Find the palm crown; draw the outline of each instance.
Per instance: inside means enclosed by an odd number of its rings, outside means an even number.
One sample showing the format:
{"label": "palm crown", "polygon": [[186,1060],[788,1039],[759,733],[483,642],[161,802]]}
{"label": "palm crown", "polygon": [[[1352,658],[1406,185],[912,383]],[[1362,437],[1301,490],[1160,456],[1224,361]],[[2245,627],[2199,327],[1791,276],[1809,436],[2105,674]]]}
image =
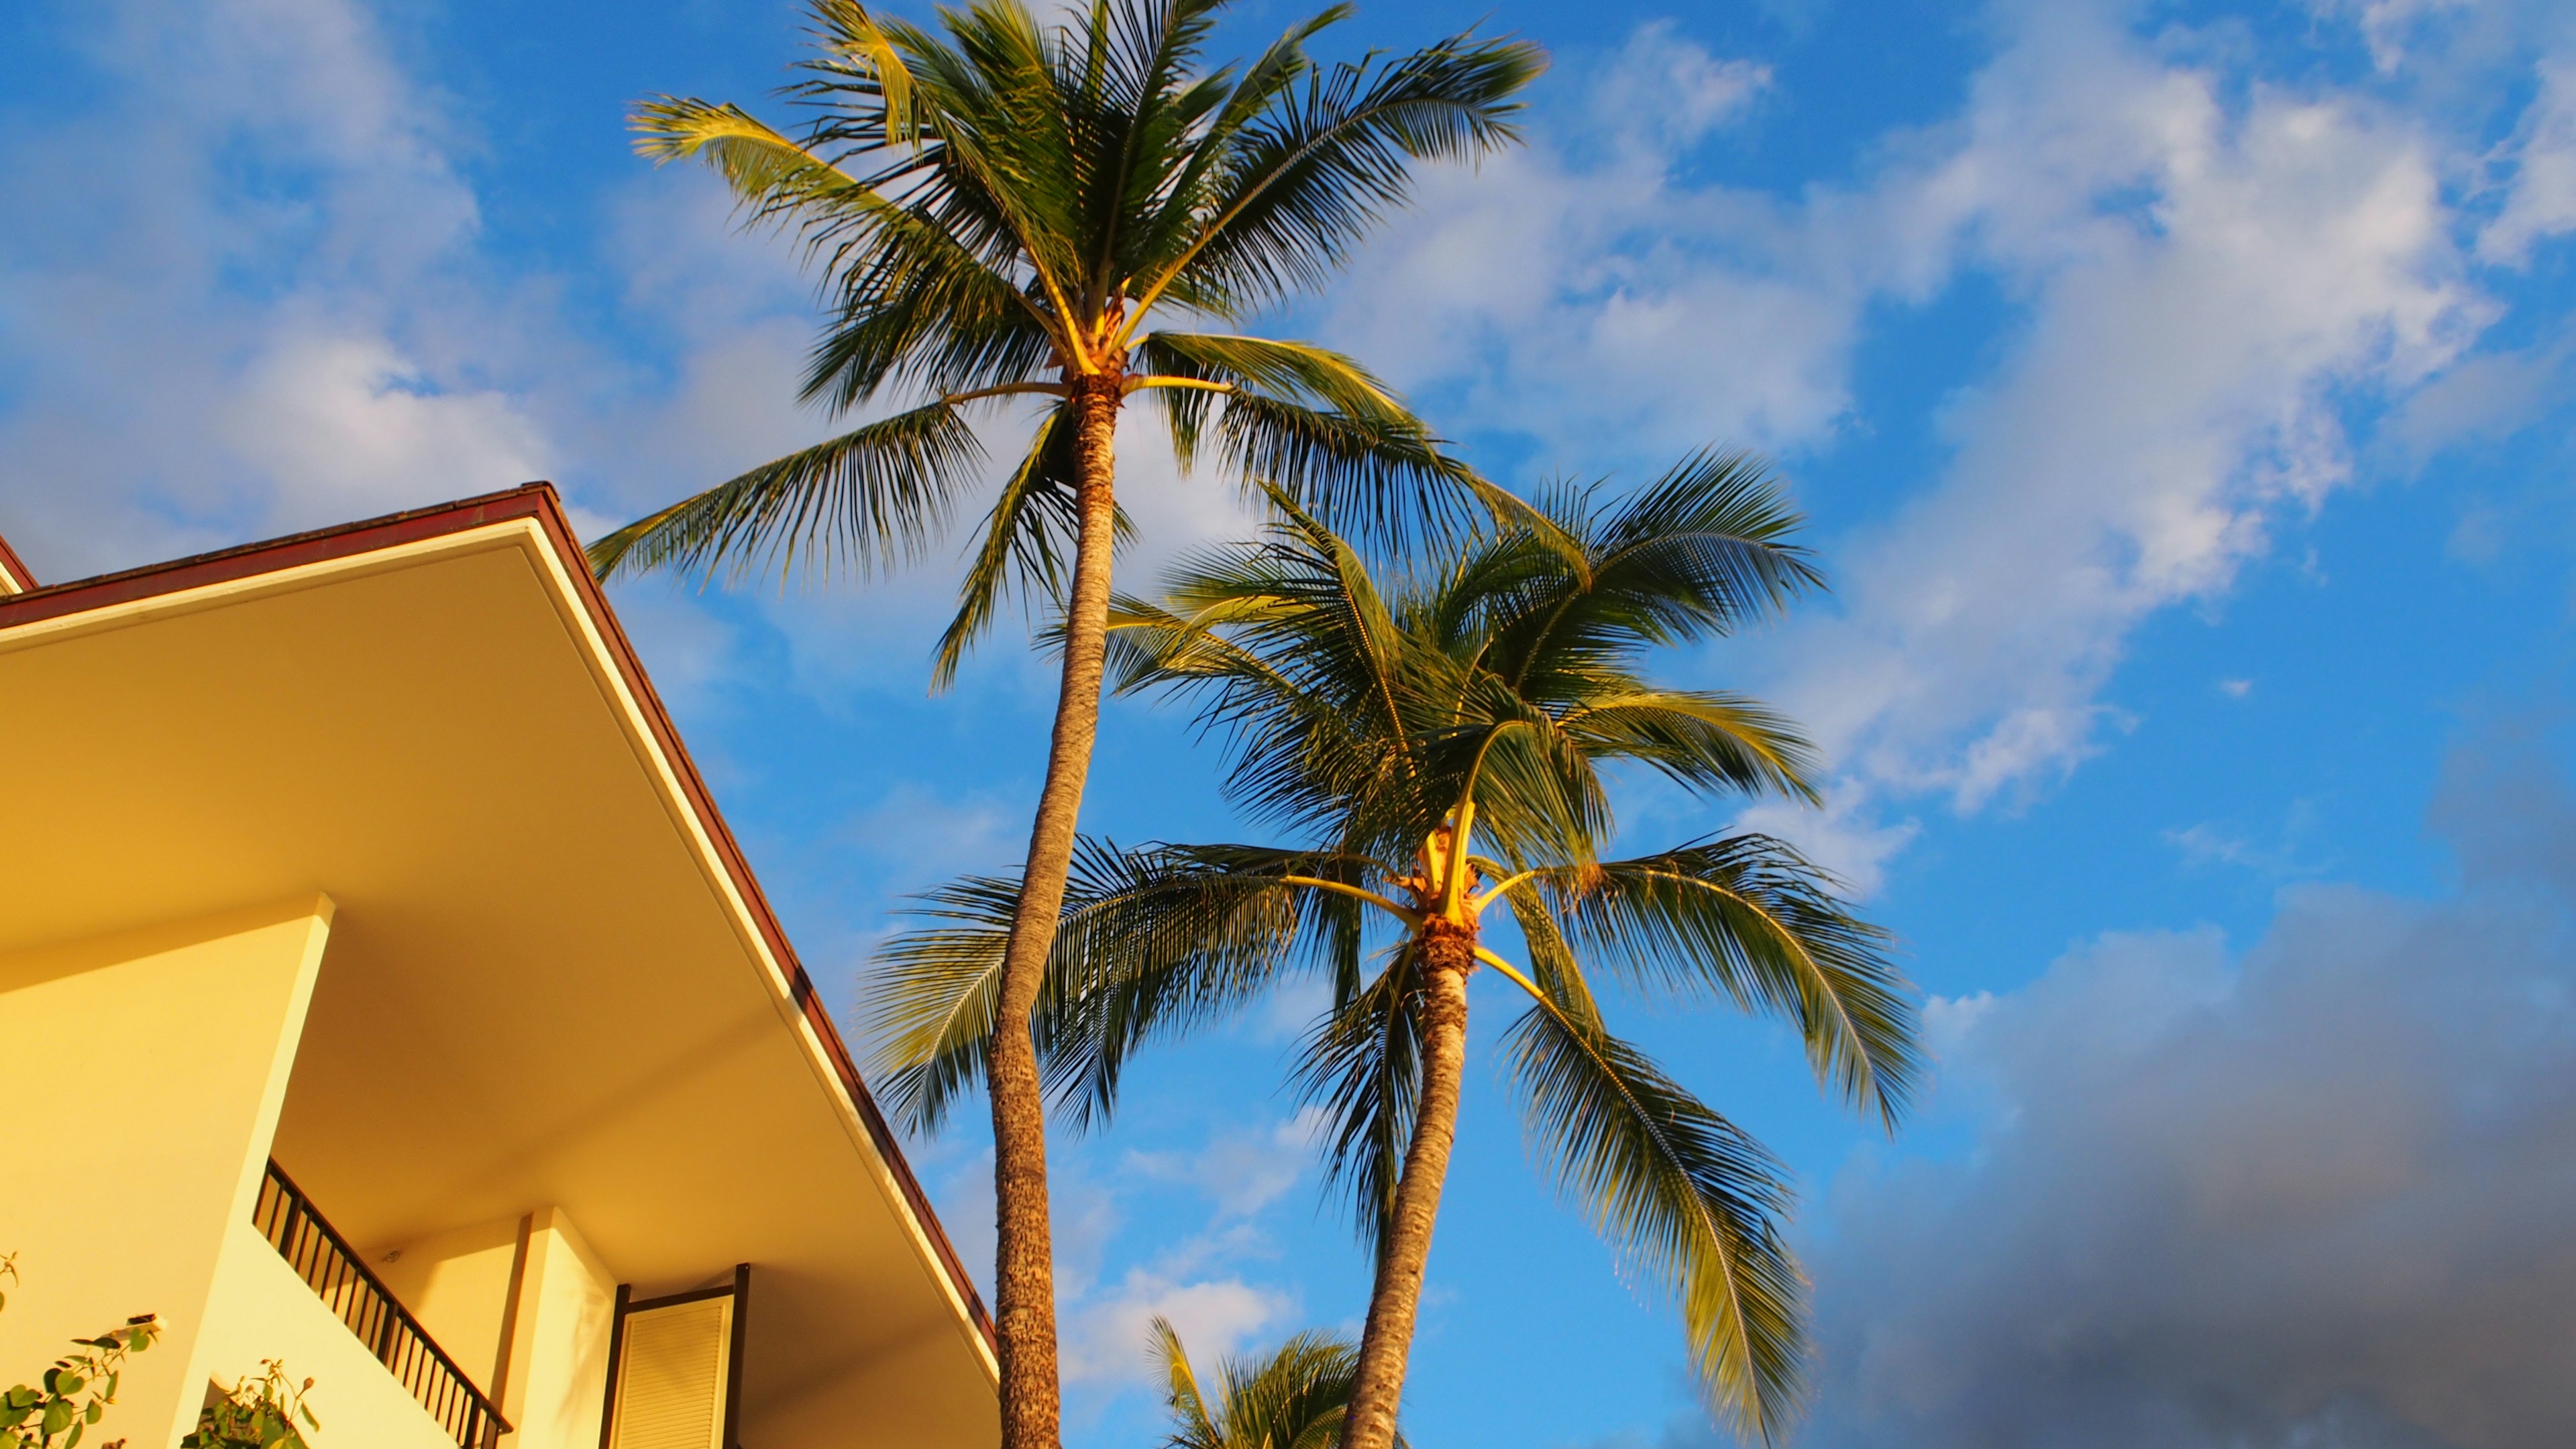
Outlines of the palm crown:
{"label": "palm crown", "polygon": [[1150,393],[1184,466],[1210,447],[1243,476],[1270,480],[1344,526],[1389,536],[1448,506],[1451,482],[1478,486],[1379,381],[1352,359],[1310,344],[1175,325],[1237,324],[1328,277],[1387,207],[1404,200],[1413,162],[1472,157],[1512,139],[1510,98],[1544,63],[1529,44],[1460,36],[1405,57],[1319,67],[1305,43],[1349,12],[1339,5],[1293,27],[1247,65],[1203,69],[1202,54],[1224,0],[1100,0],[1066,26],[1046,27],[1020,0],[988,0],[940,14],[946,37],[842,0],[813,0],[814,54],[789,92],[813,117],[797,140],[734,105],[664,96],[638,110],[639,149],[656,159],[701,158],[721,173],[755,220],[795,231],[823,268],[832,318],[809,359],[804,398],[846,411],[889,391],[928,398],[706,490],[602,538],[591,552],[601,570],[891,563],[918,553],[988,474],[969,410],[1029,399],[1043,403],[1021,457],[999,481],[937,661],[943,680],[1015,585],[1054,594],[1076,541],[1085,399],[1106,417],[1132,394]]}
{"label": "palm crown", "polygon": [[[1777,493],[1746,460],[1700,455],[1621,503],[1566,487],[1420,576],[1380,582],[1346,542],[1286,502],[1269,539],[1209,556],[1156,603],[1121,602],[1111,620],[1122,685],[1190,690],[1232,745],[1226,783],[1237,802],[1305,840],[1301,846],[1087,846],[1078,858],[1038,1011],[1038,1047],[1056,1098],[1081,1117],[1112,1107],[1124,1063],[1146,1042],[1212,1021],[1298,970],[1330,981],[1332,1005],[1310,1038],[1297,1077],[1331,1111],[1330,1170],[1351,1192],[1380,1263],[1347,1445],[1391,1437],[1393,1399],[1454,1123],[1469,973],[1488,966],[1527,998],[1503,1050],[1533,1140],[1569,1195],[1681,1304],[1696,1363],[1741,1424],[1768,1439],[1796,1404],[1803,1353],[1802,1281],[1779,1233],[1789,1189],[1770,1155],[1606,1027],[1596,977],[1651,1000],[1724,1000],[1789,1021],[1831,1091],[1893,1123],[1918,1073],[1911,1004],[1875,930],[1851,913],[1823,874],[1780,841],[1745,833],[1619,860],[1600,856],[1614,829],[1603,766],[1635,761],[1706,797],[1769,791],[1813,798],[1811,756],[1786,722],[1744,697],[1656,686],[1641,674],[1646,651],[1724,634],[1817,582]],[[932,925],[891,942],[876,1010],[890,1097],[918,1125],[931,1125],[980,1070],[999,942],[1018,884],[1008,878],[964,880],[931,895]],[[1483,939],[1488,912],[1510,920],[1525,958],[1516,964]]]}

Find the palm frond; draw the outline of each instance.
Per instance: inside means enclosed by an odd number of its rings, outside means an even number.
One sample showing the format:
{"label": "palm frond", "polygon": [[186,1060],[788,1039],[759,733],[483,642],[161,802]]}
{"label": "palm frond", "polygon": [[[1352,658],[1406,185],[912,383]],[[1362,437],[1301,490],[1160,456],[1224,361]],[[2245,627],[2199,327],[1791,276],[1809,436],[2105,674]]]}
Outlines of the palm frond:
{"label": "palm frond", "polygon": [[[1049,1094],[1069,1124],[1079,1129],[1104,1121],[1114,1109],[1125,1067],[1146,1045],[1236,1012],[1335,936],[1331,925],[1349,912],[1348,898],[1300,881],[1349,881],[1361,874],[1356,864],[1326,855],[1243,846],[1149,847],[1126,851],[1087,837],[1078,844],[1032,1028]],[[920,1131],[936,1125],[961,1093],[981,1080],[1002,960],[1020,894],[1016,877],[965,877],[927,891],[909,914],[933,924],[895,934],[879,948],[864,1020],[876,1049],[871,1073],[897,1117]]]}
{"label": "palm frond", "polygon": [[1074,426],[1068,408],[1057,407],[1040,424],[1028,450],[989,512],[983,535],[961,583],[959,609],[937,643],[931,688],[942,692],[951,685],[968,649],[990,624],[1000,601],[1013,589],[1053,595],[1070,565],[1080,517],[1075,506],[1071,451]]}
{"label": "palm frond", "polygon": [[1308,1033],[1292,1077],[1304,1101],[1324,1106],[1329,1120],[1325,1164],[1326,1182],[1349,1198],[1359,1236],[1375,1256],[1382,1252],[1390,1224],[1405,1151],[1414,1129],[1420,1094],[1421,1041],[1418,975],[1409,944],[1393,950],[1384,969],[1359,990],[1338,994],[1335,1008]]}
{"label": "palm frond", "polygon": [[1230,383],[1274,396],[1331,409],[1346,417],[1387,425],[1418,424],[1386,385],[1352,358],[1313,344],[1252,336],[1159,331],[1142,340],[1139,348],[1154,359],[1187,363],[1186,377]]}
{"label": "palm frond", "polygon": [[1358,1365],[1358,1346],[1338,1335],[1315,1330],[1297,1334],[1263,1357],[1220,1361],[1213,1397],[1205,1390],[1172,1324],[1158,1316],[1152,1325],[1157,1355],[1165,1368],[1168,1407],[1174,1422],[1165,1449],[1329,1449],[1339,1436]]}
{"label": "palm frond", "polygon": [[1165,1442],[1170,1449],[1225,1449],[1224,1434],[1209,1411],[1206,1395],[1175,1327],[1165,1318],[1157,1314],[1150,1325],[1166,1382],[1165,1403],[1174,1425]]}
{"label": "palm frond", "polygon": [[1147,307],[1169,292],[1191,305],[1240,316],[1324,281],[1383,212],[1406,199],[1415,162],[1468,160],[1514,141],[1515,96],[1544,68],[1544,53],[1531,43],[1458,35],[1401,58],[1371,60],[1303,73],[1302,84],[1279,87],[1255,119],[1228,137],[1233,154],[1222,181],[1203,204],[1203,217],[1174,256],[1144,278],[1139,300]]}
{"label": "palm frond", "polygon": [[957,492],[972,482],[981,460],[980,446],[953,406],[942,402],[891,415],[748,472],[603,536],[587,549],[592,566],[602,579],[659,567],[712,575],[725,569],[739,575],[757,564],[806,565],[827,572],[845,564],[866,571],[911,560],[944,525]]}
{"label": "palm frond", "polygon": [[1377,548],[1395,550],[1456,531],[1464,516],[1459,504],[1481,495],[1473,469],[1444,451],[1442,441],[1411,416],[1361,415],[1304,406],[1292,400],[1246,390],[1226,395],[1209,428],[1216,448],[1240,477],[1268,482],[1296,499],[1299,505],[1336,531]]}
{"label": "palm frond", "polygon": [[1533,1151],[1555,1172],[1564,1190],[1639,1272],[1660,1284],[1681,1306],[1694,1364],[1716,1403],[1747,1432],[1767,1444],[1782,1436],[1804,1397],[1805,1285],[1778,1226],[1792,1204],[1784,1168],[1759,1145],[1662,1073],[1638,1049],[1608,1034],[1595,1020],[1541,996],[1512,1027],[1505,1044]]}
{"label": "palm frond", "polygon": [[1650,765],[1676,782],[1701,793],[1786,794],[1810,804],[1821,804],[1815,749],[1781,714],[1744,696],[1711,691],[1640,689],[1600,693],[1562,718],[1563,727],[1595,758],[1635,760]]}
{"label": "palm frond", "polygon": [[1830,891],[1830,879],[1783,842],[1749,833],[1582,869],[1543,871],[1518,889],[1541,894],[1577,949],[1641,989],[1689,1001],[1719,994],[1742,1008],[1786,1019],[1800,1032],[1820,1082],[1891,1127],[1902,1117],[1922,1074],[1918,1027],[1910,989],[1887,955],[1887,933],[1865,922]]}
{"label": "palm frond", "polygon": [[658,163],[694,158],[706,160],[725,180],[740,200],[763,206],[783,190],[805,194],[860,185],[827,158],[786,137],[736,105],[665,95],[640,103],[632,119],[636,152]]}

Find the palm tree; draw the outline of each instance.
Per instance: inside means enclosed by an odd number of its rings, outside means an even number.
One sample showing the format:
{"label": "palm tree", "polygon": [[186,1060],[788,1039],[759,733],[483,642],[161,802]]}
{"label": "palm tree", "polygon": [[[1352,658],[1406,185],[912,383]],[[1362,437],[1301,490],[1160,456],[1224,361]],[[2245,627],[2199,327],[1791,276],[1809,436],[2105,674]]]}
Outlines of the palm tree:
{"label": "palm tree", "polygon": [[1152,1323],[1157,1347],[1167,1381],[1166,1403],[1174,1424],[1164,1449],[1332,1449],[1340,1433],[1358,1359],[1356,1348],[1344,1338],[1318,1331],[1297,1334],[1260,1361],[1220,1361],[1213,1393],[1203,1386],[1172,1324],[1158,1316]]}
{"label": "palm tree", "polygon": [[[1778,493],[1747,460],[1701,454],[1623,502],[1567,487],[1422,575],[1383,586],[1349,545],[1284,498],[1268,539],[1215,553],[1180,576],[1161,604],[1121,602],[1112,620],[1122,688],[1181,687],[1231,742],[1226,784],[1235,801],[1308,842],[1299,846],[1083,846],[1065,900],[1036,1034],[1051,1093],[1084,1122],[1112,1108],[1124,1062],[1147,1041],[1210,1023],[1298,970],[1325,976],[1333,1003],[1308,1041],[1297,1079],[1334,1117],[1329,1170],[1350,1189],[1378,1262],[1343,1449],[1387,1449],[1457,1120],[1471,977],[1483,966],[1529,998],[1504,1047],[1531,1138],[1571,1198],[1681,1305],[1695,1362],[1717,1401],[1752,1435],[1773,1439],[1797,1404],[1804,1350],[1803,1281],[1779,1231],[1790,1193],[1775,1159],[1607,1027],[1592,984],[1601,974],[1649,1000],[1725,1000],[1794,1024],[1827,1088],[1893,1126],[1919,1073],[1912,1005],[1877,930],[1855,917],[1824,874],[1781,841],[1742,833],[1621,860],[1599,858],[1613,827],[1602,766],[1632,761],[1708,798],[1767,792],[1814,800],[1811,753],[1781,718],[1742,696],[1659,687],[1639,672],[1645,651],[1725,634],[1818,582]],[[936,923],[892,940],[873,1012],[891,1101],[915,1126],[932,1127],[978,1072],[1017,880],[980,877],[934,891],[923,909]],[[1518,964],[1487,943],[1488,915],[1509,919],[1525,957]]]}
{"label": "palm tree", "polygon": [[[825,276],[830,319],[811,356],[804,397],[844,413],[880,399],[926,398],[676,503],[599,540],[590,553],[600,574],[664,567],[697,572],[885,566],[919,555],[968,496],[991,481],[989,506],[933,670],[941,685],[1010,594],[1064,605],[1060,693],[991,1050],[999,1248],[995,1281],[1005,1449],[1055,1449],[1059,1415],[1041,1089],[1026,1023],[1056,918],[1097,723],[1113,546],[1126,524],[1114,494],[1113,433],[1130,398],[1151,397],[1185,466],[1204,448],[1373,537],[1393,540],[1440,511],[1454,484],[1480,486],[1364,367],[1327,349],[1230,330],[1330,275],[1386,209],[1403,201],[1416,162],[1473,158],[1513,140],[1511,99],[1544,65],[1535,46],[1460,35],[1410,55],[1319,67],[1304,47],[1346,7],[1298,23],[1247,65],[1209,68],[1202,56],[1224,0],[1102,0],[1051,28],[1019,0],[986,0],[940,14],[943,35],[836,0],[811,0],[815,52],[788,93],[810,116],[795,139],[733,105],[664,96],[638,109],[639,149],[658,160],[698,157],[723,175],[752,221],[794,231]],[[1034,402],[1034,423],[1014,465],[989,481],[972,415]]]}

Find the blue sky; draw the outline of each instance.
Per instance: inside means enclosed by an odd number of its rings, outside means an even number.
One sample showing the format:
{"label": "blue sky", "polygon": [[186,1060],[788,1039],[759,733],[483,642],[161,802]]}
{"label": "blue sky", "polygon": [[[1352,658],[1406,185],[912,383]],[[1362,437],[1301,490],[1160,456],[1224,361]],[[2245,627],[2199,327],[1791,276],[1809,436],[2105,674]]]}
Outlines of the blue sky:
{"label": "blue sky", "polygon": [[[2576,966],[2576,806],[2567,787],[2576,359],[2576,17],[2553,5],[2404,0],[2267,5],[1767,2],[1720,6],[1368,4],[1326,50],[1413,45],[1480,20],[1552,48],[1521,152],[1436,176],[1334,290],[1279,321],[1368,358],[1496,477],[1647,476],[1703,442],[1764,449],[1794,485],[1837,591],[1775,630],[1666,663],[1673,678],[1759,690],[1806,720],[1836,762],[1826,813],[1753,812],[1852,878],[1928,993],[1940,1085],[1894,1143],[1823,1104],[1779,1031],[1710,1015],[1627,1018],[1680,1072],[1797,1166],[1824,1352],[1809,1445],[2503,1445],[2566,1440],[2576,1327]],[[790,399],[813,314],[791,254],[735,232],[708,179],[631,158],[622,110],[653,90],[762,103],[796,42],[784,2],[523,6],[467,0],[36,0],[0,16],[0,528],[49,581],[546,477],[603,526],[818,435]],[[627,586],[618,603],[813,969],[845,1008],[902,895],[951,872],[1012,861],[1034,789],[1051,679],[1006,632],[949,697],[926,697],[926,659],[953,576],[944,563],[889,580],[715,593]],[[1357,1320],[1364,1265],[1317,1183],[1279,1068],[1298,1002],[1152,1061],[1114,1132],[1059,1148],[1072,1444],[1149,1443],[1142,1319],[1166,1311],[1209,1353]],[[1674,1323],[1535,1178],[1491,1075],[1475,1071],[1406,1414],[1415,1443],[1543,1448],[1706,1444]],[[1114,706],[1085,822],[1126,839],[1233,834],[1185,720]],[[1125,581],[1248,520],[1220,479],[1183,480],[1142,435],[1122,443],[1123,489],[1150,522]],[[990,1252],[984,1149],[966,1129],[915,1156],[970,1258]],[[1730,824],[1638,781],[1621,818],[1641,844]],[[1236,11],[1230,44],[1255,44],[1303,11],[1263,0]]]}

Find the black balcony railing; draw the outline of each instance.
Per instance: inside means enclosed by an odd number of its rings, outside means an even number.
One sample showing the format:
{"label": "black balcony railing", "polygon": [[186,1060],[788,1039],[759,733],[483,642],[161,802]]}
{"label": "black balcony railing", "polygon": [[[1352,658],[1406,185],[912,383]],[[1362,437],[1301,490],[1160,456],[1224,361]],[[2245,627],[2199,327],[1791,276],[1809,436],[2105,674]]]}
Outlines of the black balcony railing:
{"label": "black balcony railing", "polygon": [[510,1427],[493,1405],[372,1272],[273,1160],[269,1164],[254,1216],[255,1225],[321,1299],[454,1438],[460,1449],[491,1449]]}

